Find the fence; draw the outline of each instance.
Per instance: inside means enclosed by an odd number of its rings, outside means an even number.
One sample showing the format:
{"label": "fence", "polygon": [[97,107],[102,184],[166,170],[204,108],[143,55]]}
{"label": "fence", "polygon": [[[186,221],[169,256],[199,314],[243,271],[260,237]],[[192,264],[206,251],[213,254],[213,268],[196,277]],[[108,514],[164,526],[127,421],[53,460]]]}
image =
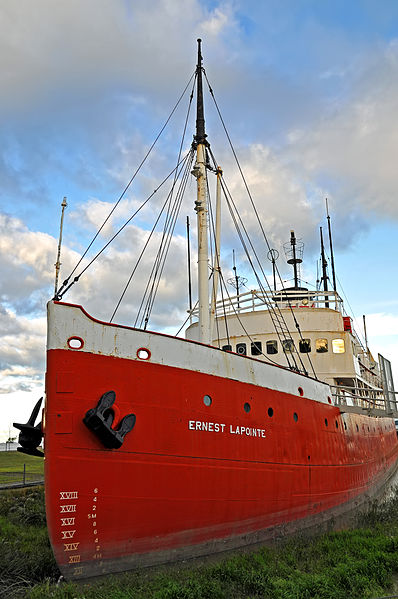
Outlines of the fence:
{"label": "fence", "polygon": [[32,486],[36,484],[44,484],[44,478],[43,473],[34,472],[30,472],[28,467],[25,463],[22,470],[18,471],[9,471],[11,472],[4,471],[0,472],[0,488],[19,487]]}

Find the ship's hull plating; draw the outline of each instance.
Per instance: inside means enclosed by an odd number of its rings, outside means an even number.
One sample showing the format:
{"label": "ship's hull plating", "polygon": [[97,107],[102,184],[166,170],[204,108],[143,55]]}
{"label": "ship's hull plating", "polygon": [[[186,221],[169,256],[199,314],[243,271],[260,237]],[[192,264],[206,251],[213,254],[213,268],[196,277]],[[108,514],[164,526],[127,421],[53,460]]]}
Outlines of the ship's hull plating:
{"label": "ship's hull plating", "polygon": [[[392,420],[345,413],[329,403],[328,386],[285,370],[186,341],[96,322],[77,307],[50,303],[45,420],[45,466],[47,519],[51,541],[59,567],[67,578],[78,578],[191,556],[201,555],[263,540],[282,531],[297,530],[352,509],[366,496],[376,493],[394,472],[397,458],[397,438]],[[120,449],[106,449],[99,438],[82,423],[86,412],[95,407],[102,394],[111,389],[116,393],[114,426],[128,413],[134,412],[137,422]],[[84,341],[80,349],[71,349],[71,337]]]}

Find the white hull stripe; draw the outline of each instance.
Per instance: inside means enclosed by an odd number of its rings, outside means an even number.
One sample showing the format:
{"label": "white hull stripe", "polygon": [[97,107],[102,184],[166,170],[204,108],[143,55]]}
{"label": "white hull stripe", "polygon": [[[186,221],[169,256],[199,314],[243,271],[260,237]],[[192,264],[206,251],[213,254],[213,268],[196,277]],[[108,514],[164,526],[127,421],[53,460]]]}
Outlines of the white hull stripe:
{"label": "white hull stripe", "polygon": [[[277,366],[271,365],[261,361],[227,352],[195,342],[156,333],[118,326],[98,321],[89,316],[81,306],[51,302],[48,305],[48,321],[47,350],[59,349],[117,357],[156,364],[198,372],[251,384],[273,390],[299,396],[299,386],[304,392],[304,397],[327,404],[331,393],[328,385]],[[80,349],[71,349],[71,338],[81,339],[84,343]],[[140,359],[136,353],[144,347],[150,353],[140,352],[144,359]]]}

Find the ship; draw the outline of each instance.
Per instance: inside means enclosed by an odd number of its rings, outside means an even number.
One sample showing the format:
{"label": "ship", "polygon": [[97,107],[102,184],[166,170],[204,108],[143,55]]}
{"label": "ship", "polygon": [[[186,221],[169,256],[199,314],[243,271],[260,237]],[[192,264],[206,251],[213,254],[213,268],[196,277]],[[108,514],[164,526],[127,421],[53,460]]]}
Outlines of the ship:
{"label": "ship", "polygon": [[[80,305],[64,301],[63,294],[76,279],[66,279],[48,306],[47,358],[45,400],[42,422],[34,424],[41,408],[39,401],[27,423],[19,425],[21,450],[40,456],[40,442],[44,436],[46,514],[49,536],[58,566],[65,579],[80,579],[219,553],[273,540],[291,534],[331,527],[357,514],[367,502],[381,495],[396,475],[398,450],[395,395],[390,361],[381,356],[375,361],[366,343],[361,342],[336,287],[327,285],[326,261],[322,239],[323,287],[314,290],[303,287],[299,274],[302,244],[292,230],[286,251],[295,278],[291,287],[262,284],[243,291],[235,269],[235,294],[217,295],[215,289],[222,276],[217,242],[211,265],[208,250],[208,179],[210,147],[205,130],[201,44],[199,39],[195,76],[197,108],[192,175],[196,180],[197,196],[194,204],[198,223],[198,303],[189,308],[189,323],[184,338],[150,330],[146,327],[120,325],[93,317]],[[224,185],[222,169],[212,166],[218,190]],[[276,251],[268,250],[275,276]]]}

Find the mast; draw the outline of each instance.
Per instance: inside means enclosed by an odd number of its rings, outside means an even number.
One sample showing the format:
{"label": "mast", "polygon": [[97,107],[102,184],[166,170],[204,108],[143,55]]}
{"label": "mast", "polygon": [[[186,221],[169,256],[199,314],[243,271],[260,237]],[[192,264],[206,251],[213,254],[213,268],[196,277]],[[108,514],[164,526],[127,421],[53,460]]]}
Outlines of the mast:
{"label": "mast", "polygon": [[298,270],[297,265],[302,263],[302,259],[297,257],[296,250],[297,240],[295,234],[293,230],[291,230],[290,244],[291,248],[290,250],[290,254],[293,257],[289,259],[288,258],[287,263],[293,265],[294,275],[294,288],[297,289],[299,288],[299,281]]}
{"label": "mast", "polygon": [[187,216],[186,226],[187,228],[187,255],[188,277],[188,284],[189,300],[189,304],[190,322],[192,322],[192,294],[191,271],[191,265],[190,242],[190,225],[189,216]]}
{"label": "mast", "polygon": [[209,344],[210,340],[209,290],[209,263],[208,254],[207,191],[206,154],[206,147],[208,144],[206,140],[205,128],[203,94],[202,83],[202,70],[201,39],[198,39],[198,57],[196,70],[197,84],[197,105],[196,134],[194,138],[194,144],[196,147],[196,162],[193,171],[193,173],[197,180],[197,198],[195,202],[195,209],[197,213],[198,247],[198,272],[199,312],[199,340],[203,343]]}
{"label": "mast", "polygon": [[61,263],[60,261],[61,249],[62,240],[63,226],[64,212],[67,205],[66,197],[64,197],[61,204],[62,210],[61,214],[60,229],[59,240],[57,254],[57,259],[55,265],[55,281],[54,296],[57,296],[58,280]]}
{"label": "mast", "polygon": [[337,289],[335,273],[334,258],[332,239],[331,228],[331,223],[329,214],[328,209],[328,200],[326,197],[326,207],[328,226],[329,242],[330,246],[331,260],[332,275],[333,283],[333,289],[336,294]]}
{"label": "mast", "polygon": [[220,235],[221,225],[221,185],[222,169],[218,165],[216,172],[217,179],[216,192],[216,213],[215,236],[215,248],[213,268],[213,284],[211,301],[210,320],[210,341],[213,341],[213,336],[216,308],[217,293],[219,281],[220,269],[220,241],[221,233]]}
{"label": "mast", "polygon": [[276,291],[276,260],[278,259],[279,255],[279,254],[277,250],[272,248],[273,249],[270,249],[267,255],[268,259],[272,262],[273,280],[274,287],[274,291]]}
{"label": "mast", "polygon": [[366,318],[364,314],[363,316],[363,320],[364,334],[365,340],[366,352],[369,353],[368,342],[367,333],[366,322]]}
{"label": "mast", "polygon": [[[322,270],[322,276],[324,291],[326,292],[328,291],[327,276],[327,263],[325,255],[324,245],[323,240],[322,227],[320,227],[321,250]],[[327,296],[325,292],[325,307],[329,308],[329,303],[327,300]]]}

